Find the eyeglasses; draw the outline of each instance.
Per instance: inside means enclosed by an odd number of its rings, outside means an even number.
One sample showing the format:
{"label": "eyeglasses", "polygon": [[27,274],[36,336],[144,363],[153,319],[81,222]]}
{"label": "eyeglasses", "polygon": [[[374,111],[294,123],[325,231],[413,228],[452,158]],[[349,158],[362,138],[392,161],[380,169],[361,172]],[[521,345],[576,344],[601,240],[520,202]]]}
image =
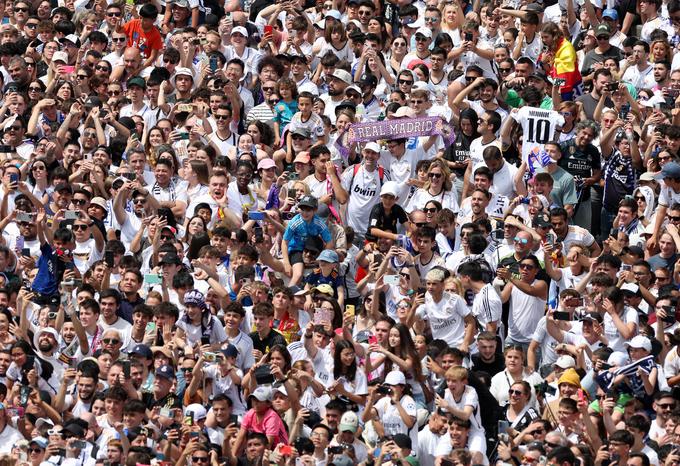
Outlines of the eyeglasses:
{"label": "eyeglasses", "polygon": [[425,42],[429,39],[428,38],[424,36],[416,35],[415,39],[417,43],[418,42]]}
{"label": "eyeglasses", "polygon": [[42,91],[41,87],[37,86],[29,86],[28,89],[29,92],[40,92]]}
{"label": "eyeglasses", "polygon": [[499,68],[499,72],[504,73],[510,73],[512,70],[512,68]]}
{"label": "eyeglasses", "polygon": [[37,29],[38,24],[36,23],[27,23],[26,26],[27,28],[32,29]]}
{"label": "eyeglasses", "polygon": [[596,37],[596,39],[599,41],[609,40],[609,36],[604,35],[601,35]]}
{"label": "eyeglasses", "polygon": [[413,80],[409,80],[399,79],[397,80],[398,84],[405,84],[412,85],[414,81]]}
{"label": "eyeglasses", "polygon": [[107,15],[109,17],[120,17],[123,15],[119,12],[108,12]]}
{"label": "eyeglasses", "polygon": [[144,204],[146,203],[146,199],[144,198],[136,198],[138,199],[133,199],[132,203],[133,202],[135,204]]}
{"label": "eyeglasses", "polygon": [[214,116],[216,120],[226,120],[230,119],[230,117],[229,115],[221,114],[217,114]]}
{"label": "eyeglasses", "polygon": [[429,173],[428,176],[429,178],[433,178],[438,179],[442,177],[444,175],[441,173]]}
{"label": "eyeglasses", "polygon": [[275,87],[262,87],[263,92],[273,92],[275,89]]}
{"label": "eyeglasses", "polygon": [[24,12],[24,13],[29,11],[29,9],[27,8],[23,8],[19,7],[19,8],[16,7],[12,10],[15,12]]}
{"label": "eyeglasses", "polygon": [[440,18],[433,17],[425,17],[425,22],[435,23],[440,20],[438,19]]}
{"label": "eyeglasses", "polygon": [[406,43],[405,42],[401,43],[403,42],[396,42],[392,44],[396,47],[406,47]]}
{"label": "eyeglasses", "polygon": [[428,226],[428,222],[416,222],[415,225],[418,228],[425,227],[423,226]]}
{"label": "eyeglasses", "polygon": [[28,451],[30,453],[41,453],[45,450],[38,448],[28,448],[27,452]]}
{"label": "eyeglasses", "polygon": [[124,42],[128,39],[125,37],[112,37],[111,40],[113,42]]}
{"label": "eyeglasses", "polygon": [[11,126],[6,130],[11,131],[20,131],[22,128],[22,126],[13,126],[15,125]]}
{"label": "eyeglasses", "polygon": [[680,216],[669,216],[671,215],[667,216],[670,221],[675,222],[680,222]]}
{"label": "eyeglasses", "polygon": [[424,100],[411,100],[410,103],[414,105],[416,105],[424,103]]}
{"label": "eyeglasses", "polygon": [[508,393],[510,396],[514,395],[521,396],[525,393],[524,392],[520,390],[509,389],[508,392]]}
{"label": "eyeglasses", "polygon": [[545,433],[545,430],[541,428],[540,428],[528,433],[533,436],[538,435]]}
{"label": "eyeglasses", "polygon": [[292,140],[305,140],[306,138],[304,136],[298,135],[293,135],[292,138]]}
{"label": "eyeglasses", "polygon": [[209,462],[209,457],[205,456],[198,457],[194,456],[193,456],[191,458],[193,462]]}
{"label": "eyeglasses", "polygon": [[107,90],[107,95],[112,96],[116,96],[120,95],[121,91],[119,90],[109,90],[108,92]]}
{"label": "eyeglasses", "polygon": [[470,76],[466,76],[465,78],[466,82],[471,82],[475,80],[477,78],[473,76],[472,77]]}
{"label": "eyeglasses", "polygon": [[77,231],[84,231],[88,229],[88,226],[83,224],[76,224],[72,225],[72,230]]}
{"label": "eyeglasses", "polygon": [[668,403],[666,404],[657,404],[661,409],[665,409],[670,410],[675,409],[675,403]]}
{"label": "eyeglasses", "polygon": [[368,16],[372,14],[372,12],[368,11],[359,11],[358,14],[358,16]]}
{"label": "eyeglasses", "polygon": [[85,199],[73,199],[72,202],[74,205],[78,205],[82,206],[87,204],[88,201]]}
{"label": "eyeglasses", "polygon": [[31,168],[32,171],[36,171],[40,170],[41,171],[46,171],[46,167],[41,165],[36,165]]}
{"label": "eyeglasses", "polygon": [[400,272],[399,275],[405,278],[410,279],[410,274],[408,273]]}
{"label": "eyeglasses", "polygon": [[525,238],[515,237],[513,238],[514,242],[517,242],[523,244],[528,244],[528,239]]}
{"label": "eyeglasses", "polygon": [[113,338],[105,338],[102,340],[105,344],[114,345],[120,343],[121,340]]}
{"label": "eyeglasses", "polygon": [[108,67],[99,65],[97,65],[96,67],[95,65],[95,70],[100,71],[106,71],[106,72],[110,71]]}
{"label": "eyeglasses", "polygon": [[85,137],[92,138],[96,137],[96,132],[85,132],[84,135]]}
{"label": "eyeglasses", "polygon": [[433,208],[425,208],[424,207],[423,212],[427,214],[431,213],[435,213],[437,212],[437,208],[435,207],[431,207]]}
{"label": "eyeglasses", "polygon": [[572,113],[570,112],[560,112],[561,115],[567,117],[573,116],[572,115]]}

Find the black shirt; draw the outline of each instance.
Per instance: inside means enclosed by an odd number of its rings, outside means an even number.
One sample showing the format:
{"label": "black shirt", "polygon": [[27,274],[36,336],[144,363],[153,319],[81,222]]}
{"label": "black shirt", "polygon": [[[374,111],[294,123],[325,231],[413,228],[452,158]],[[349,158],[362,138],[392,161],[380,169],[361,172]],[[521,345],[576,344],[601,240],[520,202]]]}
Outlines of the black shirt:
{"label": "black shirt", "polygon": [[397,223],[404,224],[408,221],[408,217],[405,211],[400,205],[396,204],[392,207],[390,213],[387,214],[381,202],[372,207],[369,217],[369,226],[366,235],[366,239],[370,241],[376,240],[376,237],[370,234],[371,228],[376,228],[384,231],[388,231],[397,234]]}
{"label": "black shirt", "polygon": [[249,335],[253,342],[253,348],[265,354],[268,352],[271,347],[278,344],[286,346],[287,344],[285,338],[281,334],[276,331],[272,329],[265,339],[260,339],[258,332],[253,332]]}
{"label": "black shirt", "polygon": [[153,393],[144,392],[142,395],[142,400],[148,409],[151,409],[157,406],[159,407],[174,408],[181,408],[182,404],[179,398],[176,393],[172,392],[169,393],[164,397],[158,400],[155,400]]}
{"label": "black shirt", "polygon": [[472,368],[473,372],[486,372],[491,377],[504,370],[505,368],[504,359],[503,354],[497,353],[495,357],[493,362],[490,363],[484,362],[479,354],[472,355],[471,358],[473,366]]}
{"label": "black shirt", "polygon": [[564,142],[560,145],[562,156],[559,162],[559,166],[563,168],[575,178],[577,192],[580,201],[588,201],[590,198],[590,189],[582,186],[582,180],[593,176],[594,171],[601,170],[601,162],[600,153],[594,145],[588,144],[583,150],[576,145],[576,139],[574,138]]}

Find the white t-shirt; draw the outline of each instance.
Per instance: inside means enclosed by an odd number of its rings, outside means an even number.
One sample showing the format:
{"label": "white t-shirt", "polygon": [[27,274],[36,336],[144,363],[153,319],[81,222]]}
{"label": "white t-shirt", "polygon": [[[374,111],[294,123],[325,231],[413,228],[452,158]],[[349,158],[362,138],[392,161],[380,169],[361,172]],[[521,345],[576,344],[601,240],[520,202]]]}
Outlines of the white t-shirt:
{"label": "white t-shirt", "polygon": [[541,359],[540,364],[541,366],[550,364],[551,366],[557,359],[557,353],[555,352],[555,348],[558,343],[547,331],[546,317],[545,316],[540,319],[531,339],[539,343],[541,351]]}
{"label": "white t-shirt", "polygon": [[493,322],[499,322],[502,314],[502,301],[495,288],[492,284],[486,284],[474,298],[472,308],[472,312],[481,327],[486,327],[486,324]]}
{"label": "white t-shirt", "polygon": [[[482,143],[482,136],[473,140],[470,144],[470,157],[473,167],[479,164],[484,162],[483,156],[483,152],[487,147],[492,146],[496,146],[501,151],[501,146],[500,142],[496,139],[487,144]],[[470,181],[474,181],[474,170],[471,175]]]}
{"label": "white t-shirt", "polygon": [[[376,402],[374,406],[379,416],[384,428],[384,435],[394,435],[399,433],[409,435],[414,446],[418,440],[417,433],[417,424],[410,429],[405,424],[397,408],[392,402],[391,397],[385,396]],[[405,395],[398,401],[409,416],[416,417],[416,404],[411,396]]]}
{"label": "white t-shirt", "polygon": [[385,170],[389,171],[390,179],[396,182],[398,191],[397,196],[401,203],[406,200],[410,190],[410,186],[406,184],[409,179],[417,178],[417,173],[416,166],[419,161],[427,158],[426,154],[422,146],[420,145],[414,149],[406,150],[403,156],[399,159],[395,157],[388,151],[382,151],[380,156],[379,163]]}
{"label": "white t-shirt", "polygon": [[[608,338],[609,346],[614,351],[618,351],[626,353],[625,340],[621,335],[614,322],[610,314],[606,313],[603,318],[603,324],[605,336]],[[625,306],[621,319],[625,324],[633,322],[637,330],[639,320],[637,311],[631,307]]]}
{"label": "white t-shirt", "polygon": [[91,238],[82,243],[76,242],[76,246],[73,252],[73,261],[76,266],[82,275],[91,267],[93,263],[103,258],[103,250],[97,250],[95,239]]}
{"label": "white t-shirt", "polygon": [[471,423],[471,431],[478,431],[483,430],[481,420],[479,399],[476,391],[473,387],[466,385],[463,393],[459,401],[456,401],[450,389],[446,388],[444,398],[450,405],[459,410],[463,410],[467,406],[473,407],[473,413],[469,419]]}
{"label": "white t-shirt", "polygon": [[[213,364],[208,364],[203,369],[206,378],[212,379],[212,392],[213,396],[223,393],[231,399],[233,403],[232,413],[240,416],[246,413],[246,406],[240,394],[239,386],[235,385],[230,375],[224,376],[223,377],[217,365]],[[237,375],[242,378],[244,373],[239,369],[235,368]]]}
{"label": "white t-shirt", "polygon": [[534,107],[525,106],[521,108],[516,112],[510,113],[511,117],[522,127],[523,136],[522,155],[522,161],[526,161],[532,152],[539,154],[544,148],[545,143],[555,140],[556,131],[557,127],[565,124],[564,117],[559,113],[553,110],[546,110]]}
{"label": "white t-shirt", "polygon": [[354,176],[354,166],[348,167],[342,175],[342,185],[349,195],[349,199],[347,205],[347,224],[352,227],[357,234],[364,235],[368,228],[368,222],[371,210],[380,200],[380,190],[383,183],[390,180],[389,173],[385,172],[381,183],[378,167],[372,172],[368,172],[362,163]]}
{"label": "white t-shirt", "polygon": [[[515,286],[513,286],[510,299],[510,312],[508,322],[508,338],[515,342],[522,343],[529,343],[536,329],[538,323],[545,313],[546,300],[539,297],[528,295]],[[536,283],[536,279],[532,285]]]}
{"label": "white t-shirt", "polygon": [[437,303],[434,302],[430,293],[428,291],[425,298],[425,303],[417,309],[416,314],[424,320],[427,320],[432,330],[432,335],[433,339],[440,339],[446,341],[450,347],[456,347],[461,345],[463,341],[465,329],[464,318],[471,312],[461,297],[455,294],[444,292],[441,300]]}
{"label": "white t-shirt", "polygon": [[[490,192],[497,194],[503,197],[512,199],[516,196],[514,178],[518,170],[518,168],[510,163],[504,162],[500,170],[493,174],[493,183],[490,188]],[[472,177],[474,180],[474,173],[478,168],[487,166],[485,162],[482,162],[473,166]]]}

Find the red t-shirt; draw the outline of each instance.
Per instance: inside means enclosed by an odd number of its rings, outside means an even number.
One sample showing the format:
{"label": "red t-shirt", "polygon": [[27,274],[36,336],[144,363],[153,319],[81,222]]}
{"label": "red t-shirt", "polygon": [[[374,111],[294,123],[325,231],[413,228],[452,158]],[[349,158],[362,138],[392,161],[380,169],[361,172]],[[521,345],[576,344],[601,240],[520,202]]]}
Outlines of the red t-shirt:
{"label": "red t-shirt", "polygon": [[140,19],[133,19],[123,26],[128,39],[127,46],[130,47],[137,47],[145,58],[150,58],[152,50],[162,50],[163,44],[161,35],[158,29],[154,26],[150,31],[146,32],[142,30]]}

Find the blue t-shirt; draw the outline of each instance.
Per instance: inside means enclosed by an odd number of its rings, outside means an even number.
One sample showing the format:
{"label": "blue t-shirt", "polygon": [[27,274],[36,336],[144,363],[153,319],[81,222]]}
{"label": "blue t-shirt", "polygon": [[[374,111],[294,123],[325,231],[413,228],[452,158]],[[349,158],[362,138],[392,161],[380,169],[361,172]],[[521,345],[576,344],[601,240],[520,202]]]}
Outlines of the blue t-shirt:
{"label": "blue t-shirt", "polygon": [[315,215],[312,220],[308,223],[302,218],[301,214],[298,214],[290,220],[282,238],[288,242],[288,250],[289,254],[293,252],[303,251],[305,242],[308,237],[321,237],[324,243],[331,242],[331,237],[330,232],[325,222]]}
{"label": "blue t-shirt", "polygon": [[58,258],[49,244],[46,242],[40,246],[41,256],[38,260],[38,271],[32,285],[32,290],[43,295],[51,296],[58,293],[57,270],[57,264]]}
{"label": "blue t-shirt", "polygon": [[274,121],[279,123],[280,135],[278,136],[283,136],[283,131],[290,122],[293,116],[298,110],[298,104],[296,100],[294,100],[288,103],[282,100],[281,100],[274,106]]}
{"label": "blue t-shirt", "polygon": [[338,296],[337,291],[339,287],[343,286],[343,282],[342,278],[336,270],[333,270],[330,275],[326,276],[323,275],[320,269],[316,269],[304,278],[304,283],[309,285],[313,287],[321,285],[326,284],[330,285],[333,289],[335,298]]}

